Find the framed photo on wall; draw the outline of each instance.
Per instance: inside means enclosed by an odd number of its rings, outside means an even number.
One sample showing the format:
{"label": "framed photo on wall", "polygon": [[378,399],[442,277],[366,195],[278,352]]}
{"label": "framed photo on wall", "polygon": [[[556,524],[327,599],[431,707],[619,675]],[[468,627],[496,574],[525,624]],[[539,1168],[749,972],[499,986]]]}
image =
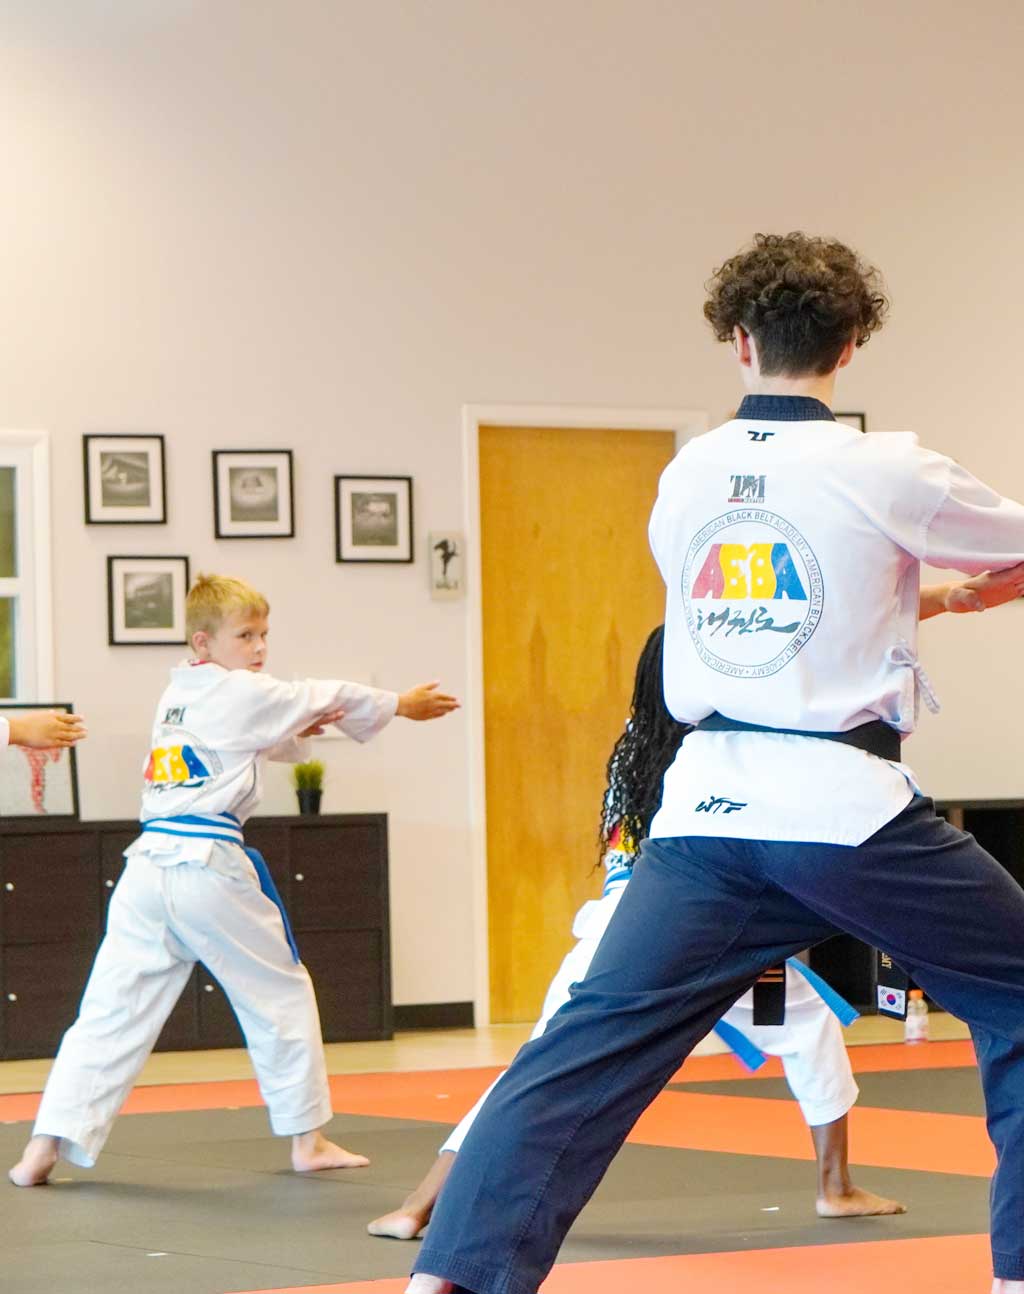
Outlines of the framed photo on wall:
{"label": "framed photo on wall", "polygon": [[434,531],[428,535],[428,551],[431,597],[436,600],[455,600],[464,597],[465,541],[463,533],[458,531]]}
{"label": "framed photo on wall", "polygon": [[213,450],[213,470],[215,537],[221,539],[294,537],[293,455],[291,450]]}
{"label": "framed photo on wall", "polygon": [[372,477],[368,476],[335,476],[335,496],[336,562],[412,563],[413,559],[412,478],[407,476]]}
{"label": "framed photo on wall", "polygon": [[835,416],[837,421],[844,423],[857,429],[862,432],[866,432],[866,415],[862,412],[840,412],[836,411]]}
{"label": "framed photo on wall", "polygon": [[189,559],[185,556],[117,556],[108,556],[108,645],[185,645],[187,641],[185,623],[185,601],[189,584]]}
{"label": "framed photo on wall", "polygon": [[166,524],[165,444],[163,435],[83,435],[85,507],[85,524]]}
{"label": "framed photo on wall", "polygon": [[[79,818],[76,751],[74,747],[44,750],[10,746],[0,750],[0,818],[34,818],[42,816],[60,818]],[[0,703],[0,717],[12,718],[24,711],[57,710],[73,713],[73,705],[67,702],[38,702],[30,704],[16,703]]]}

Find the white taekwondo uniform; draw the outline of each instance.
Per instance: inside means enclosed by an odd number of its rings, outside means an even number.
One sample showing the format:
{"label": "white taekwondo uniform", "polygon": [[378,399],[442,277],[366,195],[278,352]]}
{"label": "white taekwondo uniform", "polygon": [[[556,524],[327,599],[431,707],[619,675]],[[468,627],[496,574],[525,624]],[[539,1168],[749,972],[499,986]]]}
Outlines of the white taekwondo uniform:
{"label": "white taekwondo uniform", "polygon": [[[75,1024],[66,1032],[43,1095],[34,1132],[61,1138],[61,1155],[80,1166],[93,1166],[115,1118],[198,960],[222,984],[242,1028],[274,1133],[285,1136],[319,1129],[331,1118],[331,1109],[317,1008],[308,972],[292,955],[278,906],[262,891],[253,863],[233,837],[260,800],[263,764],[269,757],[294,762],[305,752],[294,736],[334,709],[345,711],[337,726],[357,741],[366,741],[384,727],[396,713],[397,694],[339,681],[284,682],[244,669],[229,671],[214,663],[187,662],[175,668],[158,705],[146,767],[141,816],[144,828],[164,824],[172,834],[147,829],[126,851],[127,866],[111,898],[106,928]],[[221,822],[227,838],[213,838]],[[195,822],[208,819],[212,832]]]}
{"label": "white taekwondo uniform", "polygon": [[[721,1022],[737,1030],[756,1052],[781,1058],[788,1083],[809,1127],[832,1122],[846,1114],[860,1095],[844,1043],[841,1024],[834,1008],[827,1003],[795,965],[786,964],[785,1015],[782,1025],[753,1025],[753,991],[746,993],[722,1018]],[[577,941],[565,956],[545,994],[541,1015],[530,1034],[531,1040],[543,1034],[552,1016],[571,998],[571,986],[583,980],[629,880],[635,854],[615,844],[615,837],[604,859],[606,877],[601,898],[586,901],[575,916],[571,932]],[[469,1130],[501,1075],[490,1085],[441,1146],[441,1152],[458,1153]],[[711,1035],[690,1054],[717,1054],[730,1045]],[[857,1014],[851,1007],[848,1021]]]}

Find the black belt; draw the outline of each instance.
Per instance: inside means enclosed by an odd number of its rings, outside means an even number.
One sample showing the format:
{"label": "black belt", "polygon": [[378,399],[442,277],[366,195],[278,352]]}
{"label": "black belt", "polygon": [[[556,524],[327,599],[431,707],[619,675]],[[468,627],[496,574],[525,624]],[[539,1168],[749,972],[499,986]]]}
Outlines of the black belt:
{"label": "black belt", "polygon": [[705,731],[746,732],[766,732],[815,738],[853,746],[883,759],[899,762],[901,751],[900,733],[882,720],[874,720],[844,732],[809,731],[778,728],[742,722],[714,712],[697,724],[694,728]]}

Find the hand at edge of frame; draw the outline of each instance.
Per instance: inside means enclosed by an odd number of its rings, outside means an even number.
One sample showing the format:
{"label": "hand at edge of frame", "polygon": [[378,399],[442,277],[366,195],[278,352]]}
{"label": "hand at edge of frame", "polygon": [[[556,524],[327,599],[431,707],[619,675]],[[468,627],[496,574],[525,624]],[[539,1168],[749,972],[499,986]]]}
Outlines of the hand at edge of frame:
{"label": "hand at edge of frame", "polygon": [[70,747],[87,736],[85,721],[81,716],[60,711],[39,710],[7,716],[10,728],[9,744],[40,749],[48,749]]}

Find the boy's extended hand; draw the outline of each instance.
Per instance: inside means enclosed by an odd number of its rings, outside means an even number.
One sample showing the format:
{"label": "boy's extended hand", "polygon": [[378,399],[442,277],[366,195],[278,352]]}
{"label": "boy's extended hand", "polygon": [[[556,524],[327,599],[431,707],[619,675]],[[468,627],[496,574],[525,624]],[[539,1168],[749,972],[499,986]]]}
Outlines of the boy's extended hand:
{"label": "boy's extended hand", "polygon": [[416,720],[427,720],[441,717],[460,707],[460,703],[455,697],[438,692],[439,682],[435,682],[417,686],[404,693],[400,694],[396,714],[401,717]]}
{"label": "boy's extended hand", "polygon": [[1015,566],[998,571],[985,573],[961,583],[951,585],[946,597],[946,609],[953,613],[963,613],[983,611],[1024,596],[1024,562]]}
{"label": "boy's extended hand", "polygon": [[81,716],[59,711],[48,711],[40,710],[16,716],[8,715],[10,744],[43,749],[69,747],[86,737],[87,731]]}

